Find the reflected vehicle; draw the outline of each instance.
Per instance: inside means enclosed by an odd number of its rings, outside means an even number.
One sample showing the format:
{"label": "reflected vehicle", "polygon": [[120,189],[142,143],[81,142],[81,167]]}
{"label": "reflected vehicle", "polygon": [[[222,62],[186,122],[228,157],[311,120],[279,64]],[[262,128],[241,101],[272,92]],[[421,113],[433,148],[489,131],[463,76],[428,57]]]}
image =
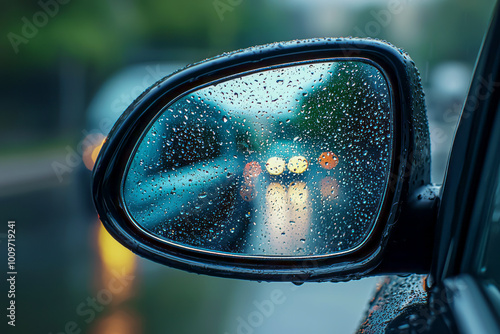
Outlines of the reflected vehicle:
{"label": "reflected vehicle", "polygon": [[[327,62],[284,67],[251,74],[197,90],[179,99],[165,108],[138,144],[135,154],[129,165],[123,191],[127,210],[141,228],[164,240],[205,250],[256,255],[324,255],[340,253],[356,248],[365,241],[374,224],[388,180],[392,139],[391,122],[392,114],[389,90],[383,75],[374,65],[361,62]],[[335,184],[331,190],[326,189],[330,183]]]}
{"label": "reflected vehicle", "polygon": [[385,42],[356,38],[318,39],[269,44],[227,54],[185,68],[151,87],[125,111],[108,136],[94,168],[93,197],[104,226],[118,241],[143,257],[183,270],[222,277],[253,280],[301,282],[344,281],[372,275],[386,275],[369,306],[365,321],[361,325],[359,333],[500,333],[500,279],[498,275],[499,191],[500,95],[497,88],[500,81],[500,10],[498,6],[481,52],[453,146],[443,187],[430,184],[430,140],[423,92],[418,71],[408,54]]}

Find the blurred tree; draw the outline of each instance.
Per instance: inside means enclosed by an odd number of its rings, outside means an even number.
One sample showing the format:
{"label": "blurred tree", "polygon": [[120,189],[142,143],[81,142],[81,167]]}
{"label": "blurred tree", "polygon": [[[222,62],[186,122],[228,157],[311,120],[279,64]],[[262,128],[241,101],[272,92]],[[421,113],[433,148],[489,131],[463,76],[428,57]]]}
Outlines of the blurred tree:
{"label": "blurred tree", "polygon": [[378,147],[381,143],[377,141],[389,134],[388,117],[385,112],[389,109],[389,103],[388,88],[380,72],[373,65],[357,62],[342,62],[334,63],[330,72],[310,92],[306,91],[300,105],[301,110],[299,116],[291,123],[303,137],[312,137],[322,151],[329,151],[335,149],[339,151],[353,151],[361,149],[365,150],[373,146]]}
{"label": "blurred tree", "polygon": [[229,51],[237,47],[250,46],[247,42],[265,43],[273,41],[279,34],[279,14],[277,6],[265,5],[260,1],[243,1],[239,4],[222,0],[231,10],[219,13],[213,1],[201,0],[168,2],[148,0],[142,1],[95,0],[77,1],[60,4],[55,0],[47,0],[39,3],[53,3],[53,15],[43,6],[26,1],[15,2],[0,15],[0,29],[6,32],[4,52],[0,53],[0,59],[3,63],[24,68],[44,66],[56,62],[61,55],[65,55],[93,66],[109,68],[117,67],[126,60],[128,56],[140,49],[173,49],[192,48],[220,51]]}

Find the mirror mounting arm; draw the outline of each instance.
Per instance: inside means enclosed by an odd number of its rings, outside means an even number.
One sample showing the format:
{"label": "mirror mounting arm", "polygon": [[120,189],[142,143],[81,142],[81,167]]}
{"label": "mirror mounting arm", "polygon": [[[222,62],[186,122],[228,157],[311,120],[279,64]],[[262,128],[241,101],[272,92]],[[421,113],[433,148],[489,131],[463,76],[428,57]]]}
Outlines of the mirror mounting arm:
{"label": "mirror mounting arm", "polygon": [[418,188],[410,197],[406,205],[402,205],[401,214],[395,224],[383,253],[381,262],[372,274],[377,275],[394,274],[417,273],[425,274],[430,272],[433,252],[436,224],[439,204],[439,195],[441,187],[430,184]]}

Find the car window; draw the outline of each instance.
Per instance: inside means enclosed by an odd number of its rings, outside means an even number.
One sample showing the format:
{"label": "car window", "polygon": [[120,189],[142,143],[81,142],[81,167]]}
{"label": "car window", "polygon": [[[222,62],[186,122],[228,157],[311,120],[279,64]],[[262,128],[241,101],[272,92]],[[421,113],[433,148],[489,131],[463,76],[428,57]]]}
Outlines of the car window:
{"label": "car window", "polygon": [[480,267],[480,275],[484,280],[486,291],[496,308],[498,313],[500,314],[500,168],[499,168],[490,209],[489,216],[488,214],[489,224],[488,233],[486,245]]}

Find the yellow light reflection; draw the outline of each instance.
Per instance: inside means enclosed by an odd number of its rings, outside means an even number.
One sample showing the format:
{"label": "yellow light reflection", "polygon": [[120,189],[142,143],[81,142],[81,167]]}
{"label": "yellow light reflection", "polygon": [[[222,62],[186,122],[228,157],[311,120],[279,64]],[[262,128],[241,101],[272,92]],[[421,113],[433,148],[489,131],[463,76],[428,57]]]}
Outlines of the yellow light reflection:
{"label": "yellow light reflection", "polygon": [[289,220],[295,222],[294,231],[299,239],[304,240],[309,230],[311,222],[311,212],[309,198],[309,190],[306,183],[301,181],[296,182],[292,182],[289,186],[288,190],[289,212]]}
{"label": "yellow light reflection", "polygon": [[134,271],[136,266],[136,257],[131,251],[127,249],[115,240],[105,229],[102,224],[100,224],[98,234],[99,253],[104,267],[111,269],[119,270],[125,272],[130,273]]}
{"label": "yellow light reflection", "polygon": [[264,235],[269,235],[269,241],[267,245],[268,250],[278,254],[282,252],[287,253],[287,249],[291,249],[303,253],[310,225],[309,191],[306,186],[306,182],[298,182],[292,182],[287,189],[281,184],[277,182],[270,183],[267,189],[266,196],[266,227]]}
{"label": "yellow light reflection", "polygon": [[289,230],[289,221],[287,215],[287,197],[286,188],[278,182],[272,182],[267,186],[266,197],[266,208],[265,212],[266,214],[265,221],[267,222],[265,235],[269,235],[270,241],[268,245],[270,249],[282,247],[282,235]]}
{"label": "yellow light reflection", "polygon": [[96,161],[99,153],[104,143],[104,140],[103,140],[100,145],[96,146],[93,150],[91,156],[91,158],[94,164],[95,164]]}
{"label": "yellow light reflection", "polygon": [[[114,279],[118,275],[121,277],[134,276],[134,272],[136,268],[136,255],[116,241],[104,228],[100,221],[99,222],[97,236],[99,256],[101,260],[101,273],[102,275],[100,285],[107,287],[110,281]],[[133,287],[132,283],[126,284],[120,290],[115,292],[116,295],[112,302],[119,303],[129,297]]]}
{"label": "yellow light reflection", "polygon": [[286,188],[278,182],[272,182],[267,186],[266,199],[266,203],[269,208],[273,211],[281,211],[286,205]]}
{"label": "yellow light reflection", "polygon": [[266,165],[266,169],[270,175],[278,175],[282,174],[285,170],[286,166],[286,163],[284,159],[277,157],[272,157],[267,160]]}
{"label": "yellow light reflection", "polygon": [[297,182],[292,182],[289,186],[288,193],[290,204],[294,205],[295,206],[307,206],[308,204],[309,195],[309,191],[305,182],[299,181]]}
{"label": "yellow light reflection", "polygon": [[295,156],[291,158],[290,159],[287,166],[290,172],[298,174],[304,173],[307,170],[308,166],[308,162],[306,158],[302,156]]}

